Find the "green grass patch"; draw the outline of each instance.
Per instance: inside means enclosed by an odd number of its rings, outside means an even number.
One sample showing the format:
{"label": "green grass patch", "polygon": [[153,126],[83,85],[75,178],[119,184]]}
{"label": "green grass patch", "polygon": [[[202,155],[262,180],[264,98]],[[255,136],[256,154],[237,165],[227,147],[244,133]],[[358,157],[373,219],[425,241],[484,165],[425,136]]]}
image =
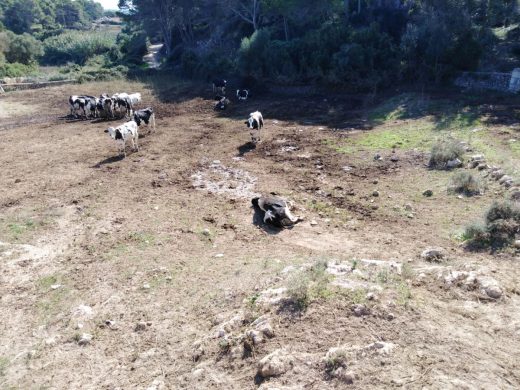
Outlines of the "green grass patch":
{"label": "green grass patch", "polygon": [[0,377],[1,377],[5,376],[8,368],[10,364],[10,360],[7,358],[3,356],[0,356]]}

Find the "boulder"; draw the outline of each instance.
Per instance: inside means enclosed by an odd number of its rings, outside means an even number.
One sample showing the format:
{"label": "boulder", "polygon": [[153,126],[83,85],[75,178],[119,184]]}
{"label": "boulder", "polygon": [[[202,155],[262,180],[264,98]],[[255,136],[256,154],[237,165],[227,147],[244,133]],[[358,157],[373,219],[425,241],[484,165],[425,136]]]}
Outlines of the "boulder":
{"label": "boulder", "polygon": [[446,168],[448,169],[452,169],[461,167],[463,163],[462,162],[460,159],[457,158],[453,160],[449,160],[446,164]]}
{"label": "boulder", "polygon": [[293,367],[294,363],[294,357],[288,352],[284,349],[278,349],[261,359],[258,364],[257,370],[257,374],[261,377],[266,378],[273,376],[280,375],[288,371]]}

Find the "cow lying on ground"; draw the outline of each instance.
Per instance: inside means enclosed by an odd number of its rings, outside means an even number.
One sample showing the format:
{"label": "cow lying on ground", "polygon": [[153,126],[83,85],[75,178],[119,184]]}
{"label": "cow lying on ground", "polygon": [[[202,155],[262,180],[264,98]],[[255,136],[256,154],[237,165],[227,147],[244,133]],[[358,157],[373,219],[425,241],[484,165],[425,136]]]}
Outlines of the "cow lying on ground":
{"label": "cow lying on ground", "polygon": [[134,120],[139,127],[144,123],[145,125],[149,127],[149,133],[156,130],[155,121],[155,114],[152,108],[148,106],[148,108],[137,110],[134,113],[134,117],[133,115]]}
{"label": "cow lying on ground", "polygon": [[253,206],[264,212],[263,222],[280,228],[289,227],[303,220],[301,218],[293,216],[288,206],[287,202],[280,198],[275,196],[271,196],[267,197],[261,197],[253,198],[252,201]]}
{"label": "cow lying on ground", "polygon": [[109,133],[109,134],[119,145],[119,151],[120,155],[123,154],[126,158],[126,143],[129,139],[135,152],[139,150],[138,145],[138,127],[137,122],[131,121],[123,124],[115,128],[111,127],[105,130],[105,133]]}
{"label": "cow lying on ground", "polygon": [[250,130],[251,138],[253,143],[255,144],[259,142],[260,142],[260,130],[262,129],[263,125],[263,119],[262,114],[258,111],[254,111],[256,112],[251,113],[249,118],[245,123],[248,127]]}
{"label": "cow lying on ground", "polygon": [[221,79],[215,79],[217,80],[213,80],[213,93],[219,92],[220,93],[223,95],[225,94],[225,88],[227,84],[227,80]]}
{"label": "cow lying on ground", "polygon": [[236,92],[237,99],[243,101],[247,100],[250,95],[249,90],[245,89],[238,89]]}

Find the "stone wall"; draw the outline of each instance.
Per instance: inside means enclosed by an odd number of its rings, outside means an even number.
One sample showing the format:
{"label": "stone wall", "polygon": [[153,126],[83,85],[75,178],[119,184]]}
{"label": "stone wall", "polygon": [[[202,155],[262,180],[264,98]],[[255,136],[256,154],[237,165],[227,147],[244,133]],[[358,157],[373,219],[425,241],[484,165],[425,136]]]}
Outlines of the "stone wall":
{"label": "stone wall", "polygon": [[482,90],[495,90],[505,92],[510,92],[517,93],[520,89],[520,69],[518,68],[511,73],[487,72],[465,72],[455,80],[455,85],[464,88]]}

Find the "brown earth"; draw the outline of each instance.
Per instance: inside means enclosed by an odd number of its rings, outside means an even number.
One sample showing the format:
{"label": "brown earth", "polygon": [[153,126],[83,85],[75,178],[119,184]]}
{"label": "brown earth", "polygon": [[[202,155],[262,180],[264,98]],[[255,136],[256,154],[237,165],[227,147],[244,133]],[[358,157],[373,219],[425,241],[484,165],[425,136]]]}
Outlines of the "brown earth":
{"label": "brown earth", "polygon": [[[520,387],[520,300],[518,254],[511,251],[492,254],[467,252],[456,238],[468,222],[478,218],[492,201],[508,195],[493,181],[483,196],[462,199],[445,193],[450,173],[427,170],[428,154],[422,149],[379,149],[384,161],[373,161],[374,152],[363,147],[346,154],[333,147],[344,138],[355,138],[390,124],[369,124],[362,101],[348,96],[260,96],[217,114],[208,88],[181,83],[159,88],[152,83],[111,82],[14,92],[0,97],[0,286],[0,389],[244,389],[267,388],[305,389],[342,388],[514,389]],[[118,159],[116,145],[103,131],[110,123],[67,119],[69,94],[95,94],[120,91],[143,92],[143,105],[156,108],[158,132],[141,131],[140,151]],[[290,230],[276,231],[259,224],[250,200],[255,194],[272,192],[290,199],[305,220]],[[256,375],[259,360],[281,347],[292,358],[288,371],[264,380]],[[316,287],[303,309],[287,299],[275,304],[264,298],[266,290],[289,286],[291,295],[297,283]],[[251,149],[244,121],[256,108],[262,110],[266,123],[259,146]],[[244,335],[255,319],[266,314],[275,335],[256,344]],[[421,252],[432,245],[446,248],[447,260],[435,265],[420,259]],[[340,346],[359,347],[342,362],[326,360],[327,350]],[[465,283],[465,277],[450,285],[444,278],[451,271],[475,271],[478,281]],[[310,264],[328,262],[324,285],[308,277]],[[499,299],[491,299],[479,285],[492,277],[503,293]],[[509,107],[506,102],[487,109],[486,116],[500,118]],[[392,343],[389,352],[363,348],[375,342]],[[504,123],[492,123],[484,130],[499,135]],[[368,312],[356,317],[351,306],[363,304]],[[334,264],[342,264],[346,271],[334,276]],[[391,126],[404,126],[410,119],[392,121]],[[421,195],[427,188],[435,193],[430,199]],[[80,341],[84,333],[93,336],[89,342]],[[225,323],[238,315],[235,325]],[[519,162],[511,156],[511,167]]]}

